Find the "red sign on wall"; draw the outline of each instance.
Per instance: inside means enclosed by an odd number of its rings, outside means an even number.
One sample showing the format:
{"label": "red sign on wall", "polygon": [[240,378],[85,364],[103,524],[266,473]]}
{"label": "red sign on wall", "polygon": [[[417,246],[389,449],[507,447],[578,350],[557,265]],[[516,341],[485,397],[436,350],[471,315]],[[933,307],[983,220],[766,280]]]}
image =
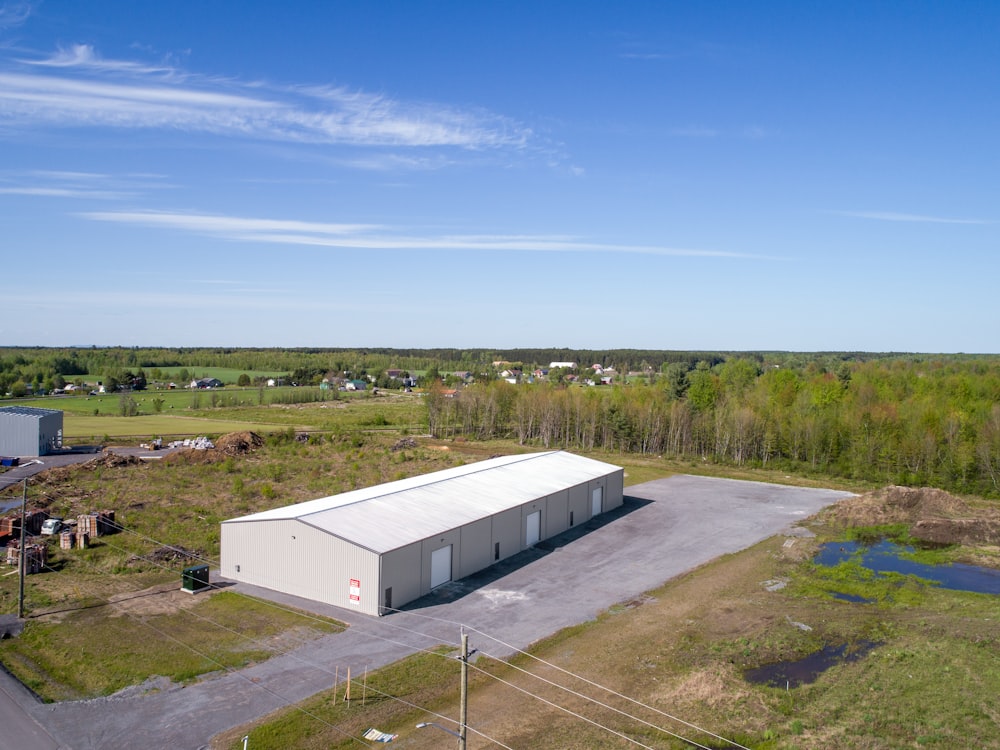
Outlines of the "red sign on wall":
{"label": "red sign on wall", "polygon": [[360,587],[361,585],[360,580],[351,578],[349,582],[349,596],[351,603],[360,604]]}

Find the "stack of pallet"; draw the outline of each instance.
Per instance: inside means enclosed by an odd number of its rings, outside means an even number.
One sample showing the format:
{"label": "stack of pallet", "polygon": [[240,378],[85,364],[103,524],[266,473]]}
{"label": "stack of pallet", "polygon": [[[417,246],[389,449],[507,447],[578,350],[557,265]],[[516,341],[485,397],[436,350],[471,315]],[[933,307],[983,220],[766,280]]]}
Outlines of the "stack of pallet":
{"label": "stack of pallet", "polygon": [[89,546],[90,534],[77,531],[76,536],[76,545],[78,549],[85,549]]}
{"label": "stack of pallet", "polygon": [[[47,561],[47,547],[43,544],[25,544],[25,574],[33,574],[40,573],[44,567]],[[16,540],[8,543],[6,559],[8,565],[15,567],[19,566],[20,548],[19,542]]]}
{"label": "stack of pallet", "polygon": [[78,516],[77,532],[81,534],[87,534],[92,538],[109,534],[114,533],[118,528],[115,522],[115,511],[111,510],[104,510]]}
{"label": "stack of pallet", "polygon": [[19,532],[20,528],[20,516],[5,516],[0,518],[0,536],[5,535],[13,535]]}
{"label": "stack of pallet", "polygon": [[42,524],[49,516],[47,512],[40,510],[33,510],[27,512],[25,516],[25,529],[27,534],[36,535],[40,533]]}
{"label": "stack of pallet", "polygon": [[64,531],[60,533],[60,548],[66,550],[72,549],[76,541],[76,534],[72,531]]}

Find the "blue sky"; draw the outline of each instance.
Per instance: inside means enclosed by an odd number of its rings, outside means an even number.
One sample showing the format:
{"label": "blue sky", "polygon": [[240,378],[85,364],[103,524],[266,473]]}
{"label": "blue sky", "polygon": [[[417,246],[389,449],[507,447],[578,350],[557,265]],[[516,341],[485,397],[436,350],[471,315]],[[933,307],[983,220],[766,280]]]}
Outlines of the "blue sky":
{"label": "blue sky", "polygon": [[0,0],[0,252],[3,259],[0,334],[2,345],[529,347],[997,352],[1000,215],[1000,3],[645,2],[277,2],[135,3]]}

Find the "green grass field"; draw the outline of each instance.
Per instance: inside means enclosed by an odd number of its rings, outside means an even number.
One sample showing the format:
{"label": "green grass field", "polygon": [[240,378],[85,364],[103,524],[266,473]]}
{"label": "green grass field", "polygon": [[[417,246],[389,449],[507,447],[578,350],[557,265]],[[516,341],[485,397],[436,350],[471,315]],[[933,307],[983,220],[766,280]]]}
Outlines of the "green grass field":
{"label": "green grass field", "polygon": [[[412,394],[385,393],[376,397],[369,392],[353,394],[322,392],[318,388],[228,388],[208,391],[170,390],[87,396],[49,397],[19,401],[22,405],[64,411],[64,441],[69,444],[99,440],[104,436],[125,437],[216,435],[228,432],[252,429],[265,433],[279,430],[328,431],[359,430],[424,431],[426,423],[426,411],[420,398]],[[123,399],[131,399],[138,412],[134,416],[122,417]]]}

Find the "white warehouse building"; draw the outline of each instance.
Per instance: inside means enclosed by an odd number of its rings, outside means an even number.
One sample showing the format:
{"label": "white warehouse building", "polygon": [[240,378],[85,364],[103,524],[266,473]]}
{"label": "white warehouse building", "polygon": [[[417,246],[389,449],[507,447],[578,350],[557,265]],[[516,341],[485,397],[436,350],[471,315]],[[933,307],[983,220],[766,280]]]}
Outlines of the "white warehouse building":
{"label": "white warehouse building", "polygon": [[22,457],[43,456],[62,449],[63,429],[63,412],[59,410],[20,406],[0,407],[0,455]]}
{"label": "white warehouse building", "polygon": [[383,614],[414,600],[444,584],[472,574],[623,504],[623,468],[561,451],[501,457],[227,520],[221,524],[221,575],[226,578],[374,615]]}

